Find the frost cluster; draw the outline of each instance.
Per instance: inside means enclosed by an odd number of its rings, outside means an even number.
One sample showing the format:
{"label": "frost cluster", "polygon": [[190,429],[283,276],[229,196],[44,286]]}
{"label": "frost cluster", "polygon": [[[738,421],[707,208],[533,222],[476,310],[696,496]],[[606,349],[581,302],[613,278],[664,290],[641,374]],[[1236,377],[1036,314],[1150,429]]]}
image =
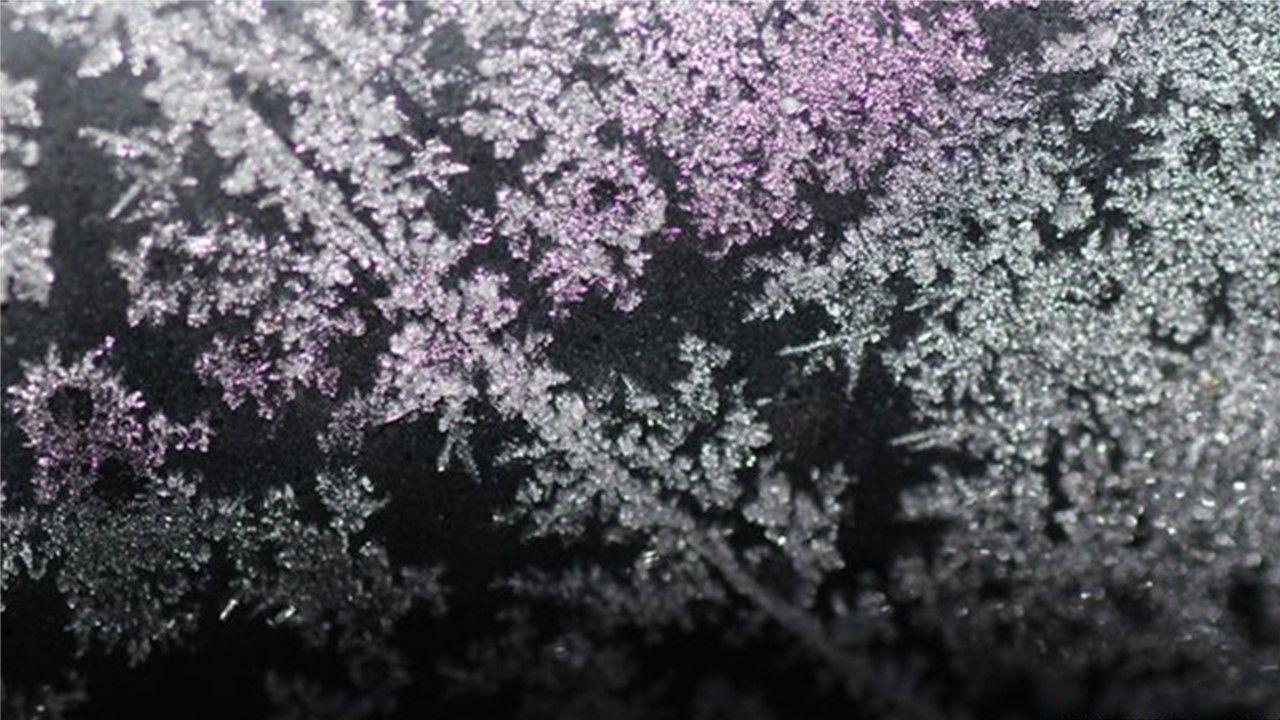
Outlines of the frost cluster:
{"label": "frost cluster", "polygon": [[[400,627],[468,613],[444,598],[455,573],[498,607],[484,629],[438,669],[452,689],[482,694],[520,687],[529,715],[692,714],[663,704],[679,695],[703,712],[768,717],[778,700],[718,676],[655,680],[645,653],[687,637],[763,648],[872,716],[936,718],[1027,686],[1039,713],[1167,714],[1245,706],[1263,715],[1280,707],[1280,6],[1273,3],[562,2],[432,3],[25,3],[4,8],[5,28],[74,55],[77,75],[43,80],[87,89],[107,77],[136,92],[140,118],[86,117],[76,136],[124,191],[99,213],[112,232],[107,256],[127,295],[116,337],[174,336],[190,351],[190,371],[220,398],[190,423],[175,423],[126,384],[109,339],[74,362],[24,349],[4,406],[31,458],[29,477],[5,478],[4,588],[52,576],[82,651],[97,642],[138,662],[217,623],[253,622],[348,658],[346,690],[283,672],[268,676],[266,694],[299,717],[390,714],[411,670]],[[50,273],[52,224],[29,211],[28,171],[39,164],[40,87],[5,63],[2,297],[42,303],[66,288]],[[305,427],[317,456],[305,477],[254,477],[231,489],[187,470],[225,441],[209,429],[220,419],[263,429],[259,450],[270,456],[278,427]],[[511,544],[473,569],[433,561],[450,543],[404,550],[400,469],[424,486],[461,477],[484,527],[457,527],[446,509],[424,508],[411,533],[494,533]],[[431,455],[428,467],[393,468],[401,452]]]}

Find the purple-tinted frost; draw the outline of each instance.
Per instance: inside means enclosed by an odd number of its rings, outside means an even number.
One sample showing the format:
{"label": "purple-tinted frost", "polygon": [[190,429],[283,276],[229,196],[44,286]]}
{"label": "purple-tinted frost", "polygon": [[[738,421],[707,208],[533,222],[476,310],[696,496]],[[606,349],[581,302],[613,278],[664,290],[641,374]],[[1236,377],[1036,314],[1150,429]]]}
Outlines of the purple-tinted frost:
{"label": "purple-tinted frost", "polygon": [[832,3],[803,6],[778,5],[771,8],[743,3],[673,4],[665,7],[669,32],[639,19],[620,29],[624,43],[644,49],[628,64],[627,85],[634,88],[617,110],[625,128],[672,158],[687,196],[681,199],[706,243],[728,246],[753,242],[780,229],[803,230],[813,221],[810,206],[800,194],[807,188],[819,193],[846,194],[864,186],[875,170],[895,152],[937,128],[954,88],[979,76],[987,67],[982,40],[969,8],[906,3]]}
{"label": "purple-tinted frost", "polygon": [[[501,348],[540,345],[507,336],[522,311],[531,321],[562,320],[590,296],[630,312],[644,302],[638,284],[652,255],[674,241],[710,254],[813,226],[812,194],[834,196],[865,188],[882,165],[945,121],[952,93],[987,70],[984,47],[969,7],[903,3],[568,5],[441,3],[416,21],[401,7],[385,7],[366,16],[352,4],[316,4],[299,11],[296,22],[279,23],[250,6],[182,6],[161,14],[144,7],[105,5],[79,16],[83,35],[102,34],[104,53],[92,53],[89,76],[125,61],[154,70],[143,91],[167,122],[166,132],[89,131],[132,186],[111,213],[149,229],[115,259],[131,290],[131,322],[159,322],[178,316],[195,328],[229,317],[238,330],[217,333],[196,363],[200,376],[219,384],[232,407],[251,399],[268,417],[306,388],[334,397],[342,386],[333,351],[375,329],[391,339],[370,397],[351,401],[369,407],[369,423],[460,405],[475,397],[478,373],[497,375]],[[191,157],[204,145],[229,169],[218,185],[225,194],[278,214],[286,229],[220,209],[192,224],[181,211],[200,184],[176,158]],[[493,178],[474,177],[456,141],[421,131],[422,114],[486,146],[510,171]],[[431,207],[461,203],[460,188],[491,183],[492,202],[462,207],[456,230],[444,231]],[[466,44],[467,61],[438,67],[421,49],[456,41]],[[273,119],[255,96],[288,100]]]}
{"label": "purple-tinted frost", "polygon": [[97,482],[106,463],[117,460],[139,476],[150,476],[162,466],[169,450],[207,450],[212,432],[203,417],[185,425],[170,421],[161,410],[147,414],[147,404],[140,392],[129,390],[120,375],[102,366],[115,341],[109,337],[102,345],[71,364],[64,364],[57,350],[52,348],[42,363],[24,364],[25,382],[9,389],[19,426],[25,436],[25,444],[35,455],[36,468],[32,480],[38,499],[47,503],[62,494],[73,497]]}

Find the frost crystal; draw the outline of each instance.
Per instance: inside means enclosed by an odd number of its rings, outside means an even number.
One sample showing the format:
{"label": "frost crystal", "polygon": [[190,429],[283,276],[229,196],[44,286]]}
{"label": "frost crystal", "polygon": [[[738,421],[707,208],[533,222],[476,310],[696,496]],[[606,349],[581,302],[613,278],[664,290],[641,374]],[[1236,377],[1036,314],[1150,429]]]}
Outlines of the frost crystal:
{"label": "frost crystal", "polygon": [[28,186],[23,169],[35,165],[39,159],[39,149],[35,141],[24,137],[17,128],[34,129],[40,126],[41,118],[34,101],[35,83],[29,80],[16,82],[0,71],[0,160],[3,164],[3,177],[0,184],[0,302],[5,302],[10,298],[46,303],[53,274],[49,264],[53,225],[49,219],[33,215],[19,200]]}
{"label": "frost crystal", "polygon": [[212,433],[203,418],[186,425],[171,422],[162,411],[145,416],[146,403],[140,392],[128,390],[120,376],[101,366],[115,342],[109,337],[101,346],[70,365],[62,365],[57,350],[51,348],[43,363],[25,366],[26,383],[8,389],[19,426],[26,437],[25,444],[36,454],[36,470],[31,480],[39,500],[47,502],[63,493],[74,497],[95,483],[111,462],[120,463],[137,476],[154,476],[170,450],[207,451]]}
{"label": "frost crystal", "polygon": [[75,643],[58,673],[5,693],[5,709],[22,717],[32,697],[84,701],[100,716],[126,714],[75,694],[102,651],[142,664],[176,648],[289,646],[306,659],[241,658],[265,683],[251,703],[290,718],[424,715],[808,717],[829,709],[861,717],[1236,714],[1280,713],[1280,187],[1280,7],[1274,3],[570,2],[28,2],[2,8],[4,471],[3,572],[7,636],[57,617]]}

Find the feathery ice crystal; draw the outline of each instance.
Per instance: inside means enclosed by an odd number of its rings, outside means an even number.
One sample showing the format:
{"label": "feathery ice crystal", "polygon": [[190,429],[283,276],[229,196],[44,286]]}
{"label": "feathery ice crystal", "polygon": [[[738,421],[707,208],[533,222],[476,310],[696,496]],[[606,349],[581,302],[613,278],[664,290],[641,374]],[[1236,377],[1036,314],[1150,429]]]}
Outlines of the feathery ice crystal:
{"label": "feathery ice crystal", "polygon": [[[24,3],[3,7],[3,269],[6,440],[5,479],[3,583],[7,595],[52,577],[78,650],[122,651],[134,663],[219,632],[267,633],[341,665],[322,680],[298,667],[261,666],[280,716],[393,716],[401,699],[439,691],[439,704],[515,691],[527,715],[812,715],[814,697],[872,716],[932,718],[1021,701],[1014,714],[1280,712],[1280,116],[1280,7],[1274,3],[507,2]],[[76,141],[55,155],[86,167],[82,224],[38,218],[29,206],[66,181],[48,170],[44,99],[98,93],[130,111],[59,108]],[[214,395],[192,422],[176,423],[155,403],[146,359],[158,337]],[[122,298],[103,308],[63,310],[84,264],[55,262],[63,252],[106,258]],[[706,664],[746,651],[804,688],[762,688],[743,662],[715,676],[669,669],[654,657]],[[61,65],[23,61],[10,38],[65,59]],[[67,363],[56,348],[86,345],[98,348]],[[422,628],[438,631],[440,647],[422,650]]]}

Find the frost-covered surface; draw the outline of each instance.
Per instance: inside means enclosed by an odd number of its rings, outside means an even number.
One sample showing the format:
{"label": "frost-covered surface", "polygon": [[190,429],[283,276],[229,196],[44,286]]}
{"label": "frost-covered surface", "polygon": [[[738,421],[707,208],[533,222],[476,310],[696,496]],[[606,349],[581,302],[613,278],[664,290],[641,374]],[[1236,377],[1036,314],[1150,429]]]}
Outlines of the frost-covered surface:
{"label": "frost-covered surface", "polygon": [[175,716],[368,717],[442,715],[547,717],[949,717],[1280,713],[1280,4],[1270,3],[475,3],[18,3],[3,8],[4,711],[18,717],[103,717],[158,710]]}
{"label": "frost-covered surface", "polygon": [[0,277],[0,302],[7,302],[9,297],[38,302],[46,301],[53,276],[48,264],[53,223],[46,218],[32,215],[30,209],[19,201],[27,186],[24,170],[39,161],[39,146],[23,136],[22,131],[38,128],[42,120],[33,98],[35,83],[29,80],[16,82],[0,71],[0,150],[4,171],[0,184]]}

